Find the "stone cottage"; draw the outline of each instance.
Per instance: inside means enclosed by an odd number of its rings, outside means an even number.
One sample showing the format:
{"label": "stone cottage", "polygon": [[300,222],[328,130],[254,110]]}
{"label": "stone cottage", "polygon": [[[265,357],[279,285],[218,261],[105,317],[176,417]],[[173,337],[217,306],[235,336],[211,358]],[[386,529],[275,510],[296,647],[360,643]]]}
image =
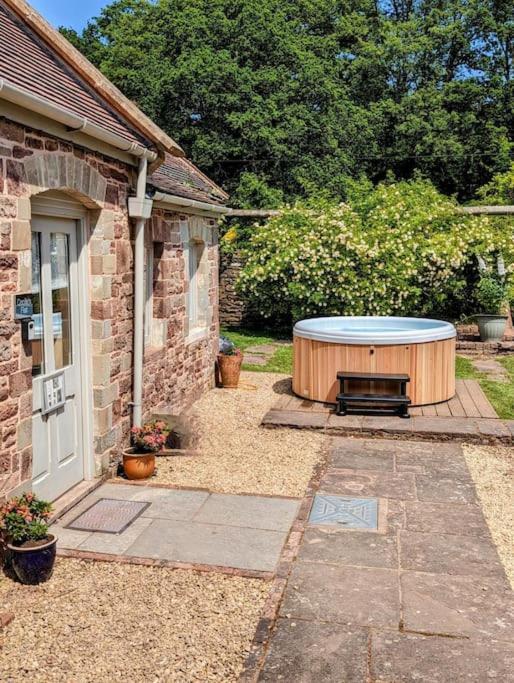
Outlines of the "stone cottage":
{"label": "stone cottage", "polygon": [[30,488],[46,499],[54,500],[80,482],[100,476],[127,442],[129,429],[155,411],[179,413],[213,384],[218,338],[218,263],[217,222],[225,211],[226,194],[188,161],[180,147],[140,111],[23,0],[0,0],[0,498]]}

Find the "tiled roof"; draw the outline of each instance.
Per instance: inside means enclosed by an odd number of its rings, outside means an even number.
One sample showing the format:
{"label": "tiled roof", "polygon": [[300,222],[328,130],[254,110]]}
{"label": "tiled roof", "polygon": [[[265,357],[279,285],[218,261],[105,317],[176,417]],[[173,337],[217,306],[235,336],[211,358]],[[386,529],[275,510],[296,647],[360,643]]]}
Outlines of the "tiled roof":
{"label": "tiled roof", "polygon": [[167,154],[164,163],[149,177],[149,183],[159,191],[164,193],[204,202],[222,204],[228,199],[228,195],[212,181],[203,174],[190,162],[184,158],[178,158]]}
{"label": "tiled roof", "polygon": [[120,116],[82,80],[29,28],[0,0],[0,76],[10,83],[22,88],[52,103],[63,107],[78,115],[84,116],[97,125],[126,139],[147,146],[152,145]]}

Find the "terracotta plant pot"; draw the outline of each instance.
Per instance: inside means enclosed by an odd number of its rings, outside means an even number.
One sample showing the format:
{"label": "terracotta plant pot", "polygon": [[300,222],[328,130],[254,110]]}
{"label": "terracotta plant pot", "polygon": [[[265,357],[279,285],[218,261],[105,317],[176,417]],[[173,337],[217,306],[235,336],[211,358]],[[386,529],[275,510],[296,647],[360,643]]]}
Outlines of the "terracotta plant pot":
{"label": "terracotta plant pot", "polygon": [[155,454],[151,452],[136,452],[134,448],[131,448],[123,451],[123,467],[126,477],[130,480],[137,480],[146,479],[152,476],[155,470]]}
{"label": "terracotta plant pot", "polygon": [[232,355],[218,354],[218,364],[220,375],[221,383],[224,388],[237,388],[239,381],[243,356],[240,352]]}
{"label": "terracotta plant pot", "polygon": [[10,556],[10,564],[21,583],[29,585],[35,585],[47,581],[52,575],[56,554],[56,548],[57,538],[52,535],[48,535],[47,539],[39,545],[32,545],[16,546],[8,543],[7,546]]}

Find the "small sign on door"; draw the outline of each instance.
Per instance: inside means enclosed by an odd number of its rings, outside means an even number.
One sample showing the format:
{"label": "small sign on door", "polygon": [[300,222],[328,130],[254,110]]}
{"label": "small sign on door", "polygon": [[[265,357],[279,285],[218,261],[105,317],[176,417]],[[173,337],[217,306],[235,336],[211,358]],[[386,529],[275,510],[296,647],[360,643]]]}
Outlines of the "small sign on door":
{"label": "small sign on door", "polygon": [[15,295],[15,320],[21,320],[29,318],[33,315],[33,300],[31,294],[22,294],[18,295]]}
{"label": "small sign on door", "polygon": [[64,372],[61,372],[43,380],[43,390],[42,414],[47,414],[56,410],[65,404],[65,383]]}

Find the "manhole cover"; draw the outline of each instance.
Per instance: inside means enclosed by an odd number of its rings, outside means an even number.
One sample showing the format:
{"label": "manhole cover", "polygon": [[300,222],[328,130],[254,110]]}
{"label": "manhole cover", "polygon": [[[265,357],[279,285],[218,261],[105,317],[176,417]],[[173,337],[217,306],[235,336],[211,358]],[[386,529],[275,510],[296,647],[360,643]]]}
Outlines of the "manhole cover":
{"label": "manhole cover", "polygon": [[124,531],[150,504],[149,502],[111,499],[103,498],[96,502],[84,512],[67,525],[67,528],[96,532],[101,532],[118,534]]}
{"label": "manhole cover", "polygon": [[315,496],[309,519],[309,522],[313,524],[326,525],[336,525],[356,529],[378,529],[378,500],[374,498],[357,498],[319,494]]}

